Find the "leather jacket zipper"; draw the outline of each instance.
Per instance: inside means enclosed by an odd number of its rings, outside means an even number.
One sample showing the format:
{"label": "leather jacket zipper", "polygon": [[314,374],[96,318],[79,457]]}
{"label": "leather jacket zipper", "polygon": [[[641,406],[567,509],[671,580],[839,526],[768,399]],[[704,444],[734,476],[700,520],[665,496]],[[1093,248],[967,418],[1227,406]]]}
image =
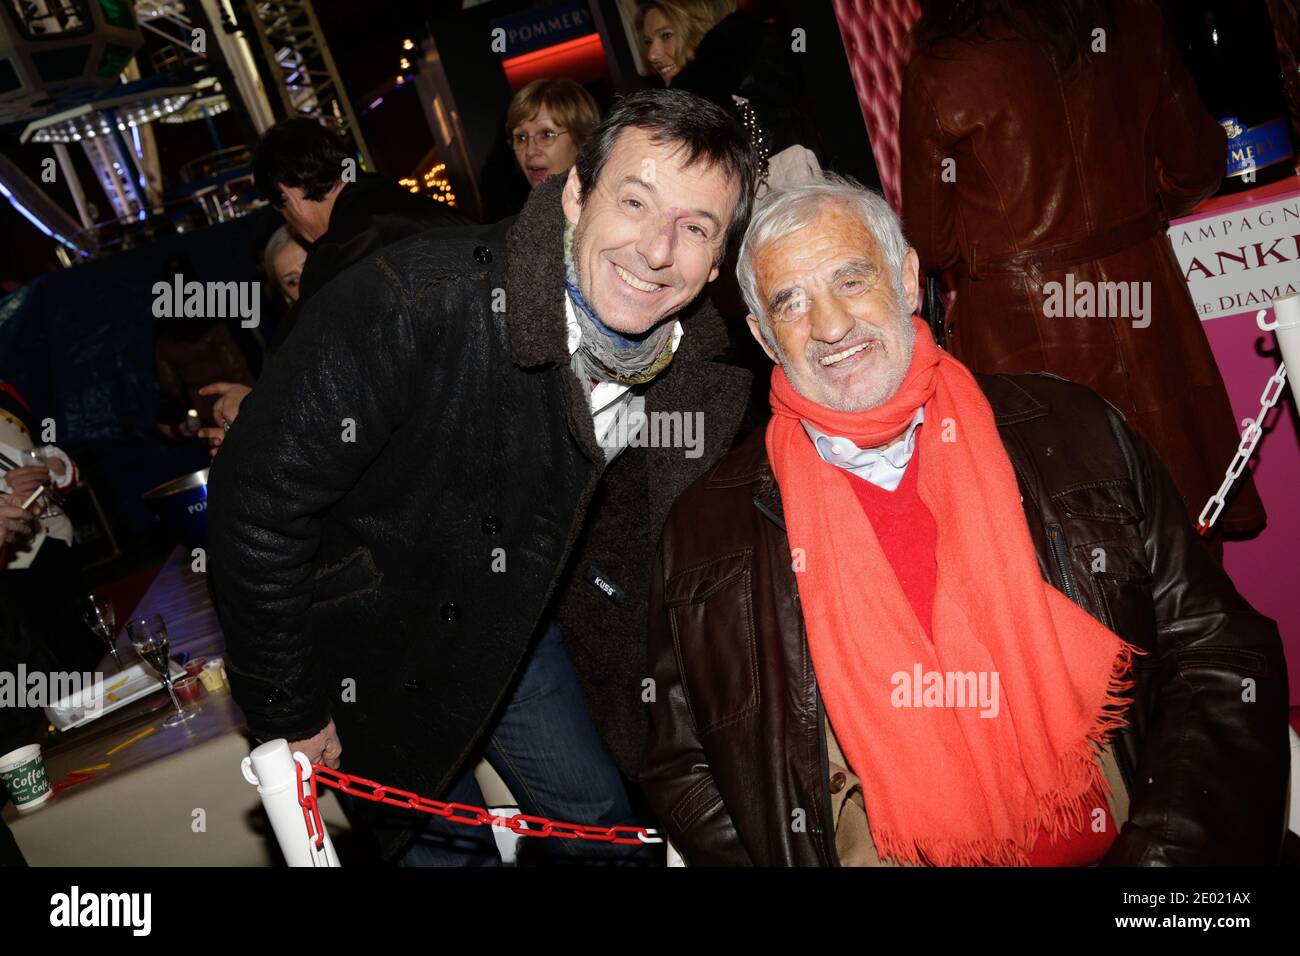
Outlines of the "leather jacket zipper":
{"label": "leather jacket zipper", "polygon": [[1070,568],[1063,530],[1058,524],[1052,524],[1047,527],[1049,541],[1063,585],[1065,596],[1078,605],[1078,594]]}
{"label": "leather jacket zipper", "polygon": [[[1047,528],[1049,542],[1054,560],[1061,578],[1065,595],[1078,605],[1078,594],[1073,575],[1069,564],[1064,532],[1059,524],[1049,524]],[[1132,771],[1128,764],[1128,758],[1119,732],[1111,737],[1111,746],[1121,778],[1131,799],[1133,791]]]}
{"label": "leather jacket zipper", "polygon": [[839,866],[838,852],[835,846],[835,831],[832,810],[832,802],[829,784],[829,768],[828,745],[825,729],[826,719],[822,700],[819,690],[814,680],[814,693],[816,701],[817,723],[817,730],[819,742],[820,793],[822,797],[825,825],[823,829],[824,848],[828,844],[827,852],[830,866]]}

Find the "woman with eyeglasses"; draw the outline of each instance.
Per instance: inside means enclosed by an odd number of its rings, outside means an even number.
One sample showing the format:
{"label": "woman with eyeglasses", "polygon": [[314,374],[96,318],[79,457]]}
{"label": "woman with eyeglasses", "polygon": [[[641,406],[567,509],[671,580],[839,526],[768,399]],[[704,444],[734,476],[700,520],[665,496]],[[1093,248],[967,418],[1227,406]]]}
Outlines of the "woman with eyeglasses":
{"label": "woman with eyeglasses", "polygon": [[548,176],[566,172],[573,165],[582,143],[599,122],[600,116],[595,99],[579,84],[567,78],[545,78],[531,81],[514,95],[507,110],[506,129],[517,163],[533,188]]}

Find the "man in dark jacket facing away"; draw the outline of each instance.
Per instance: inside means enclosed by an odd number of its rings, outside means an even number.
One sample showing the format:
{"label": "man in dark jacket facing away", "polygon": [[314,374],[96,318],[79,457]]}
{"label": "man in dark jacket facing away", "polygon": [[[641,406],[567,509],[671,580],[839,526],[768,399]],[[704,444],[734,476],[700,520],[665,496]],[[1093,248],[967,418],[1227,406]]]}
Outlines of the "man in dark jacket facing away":
{"label": "man in dark jacket facing away", "polygon": [[[253,155],[254,180],[259,192],[282,214],[289,229],[308,250],[299,281],[298,297],[267,343],[268,355],[277,351],[292,331],[305,301],[342,271],[380,249],[431,228],[470,225],[468,218],[442,203],[416,196],[378,175],[356,171],[356,160],[340,137],[313,119],[299,118],[279,122],[265,131]],[[210,442],[214,456],[251,386],[222,380],[205,385],[199,394],[218,397],[212,410],[218,427],[203,429],[199,434]]]}
{"label": "man in dark jacket facing away", "polygon": [[[629,823],[628,801],[615,768],[594,733],[556,624],[556,601],[576,588],[610,588],[610,567],[593,582],[566,571],[609,462],[624,473],[620,499],[639,481],[646,507],[628,512],[627,540],[636,547],[653,538],[672,498],[727,449],[749,384],[740,372],[709,360],[716,316],[695,314],[696,301],[748,214],[755,160],[742,130],[727,114],[687,94],[659,91],[627,97],[588,140],[568,180],[537,188],[518,221],[487,228],[431,232],[382,251],[323,287],[231,430],[211,474],[211,580],[226,640],[232,689],[255,736],[285,738],[311,758],[394,787],[481,806],[471,767],[484,750],[528,812],[579,824]],[[434,821],[404,862],[489,862],[490,831]],[[656,421],[682,421],[698,411],[708,426],[698,440],[664,448]],[[561,852],[626,854],[629,848],[556,839]],[[644,601],[649,551],[637,577],[616,582],[636,601]],[[412,834],[386,832],[383,851],[390,858],[403,854]],[[386,821],[407,832],[424,826],[425,817],[407,812]]]}
{"label": "man in dark jacket facing away", "polygon": [[268,129],[258,144],[253,163],[256,188],[282,213],[291,231],[310,248],[300,279],[299,301],[308,299],[343,270],[381,248],[433,227],[470,224],[468,219],[444,204],[420,197],[373,173],[358,172],[347,164],[356,162],[339,137],[312,119],[286,120]]}
{"label": "man in dark jacket facing away", "polygon": [[1278,863],[1283,837],[1288,755],[1286,672],[1276,626],[1245,603],[1191,525],[1168,473],[1149,445],[1095,393],[1050,375],[974,375],[935,345],[927,326],[911,318],[918,292],[917,259],[884,199],[843,181],[790,189],[758,209],[741,248],[738,269],[753,332],[774,362],[771,423],[732,452],[677,501],[666,524],[652,583],[650,653],[656,692],[642,785],[680,852],[691,865],[1162,865]]}

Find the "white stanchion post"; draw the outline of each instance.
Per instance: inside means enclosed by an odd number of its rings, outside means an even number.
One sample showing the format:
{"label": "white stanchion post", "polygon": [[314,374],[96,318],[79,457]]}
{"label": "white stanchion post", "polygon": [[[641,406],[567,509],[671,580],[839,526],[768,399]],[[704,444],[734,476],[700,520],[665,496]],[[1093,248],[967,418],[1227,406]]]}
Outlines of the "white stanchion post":
{"label": "white stanchion post", "polygon": [[[1300,326],[1300,294],[1293,294],[1273,300],[1273,322],[1266,322],[1257,317],[1257,323],[1262,330],[1274,332],[1286,371],[1294,400],[1300,406]],[[1300,737],[1294,729],[1290,729],[1290,746],[1291,766],[1289,804],[1289,829],[1300,835]]]}
{"label": "white stanchion post", "polygon": [[687,865],[684,859],[670,841],[666,841],[666,865],[671,868],[676,867],[686,867]]}
{"label": "white stanchion post", "polygon": [[304,755],[291,753],[286,739],[277,739],[258,746],[241,762],[241,771],[248,782],[256,786],[284,857],[290,867],[341,867],[327,830],[324,834],[324,846],[319,851],[308,833],[299,799],[299,786],[297,764],[299,757],[309,780],[310,764]]}
{"label": "white stanchion post", "polygon": [[[491,829],[503,866],[513,867],[517,865],[518,848],[519,842],[523,839],[512,828],[493,824]],[[496,817],[509,818],[522,812],[518,806],[492,806],[487,808],[488,812]]]}
{"label": "white stanchion post", "polygon": [[1291,765],[1288,819],[1288,828],[1300,836],[1300,737],[1294,728],[1289,728]]}
{"label": "white stanchion post", "polygon": [[1273,300],[1273,319],[1272,323],[1258,322],[1261,329],[1274,332],[1284,362],[1286,366],[1293,397],[1300,404],[1300,317],[1300,294],[1295,294]]}

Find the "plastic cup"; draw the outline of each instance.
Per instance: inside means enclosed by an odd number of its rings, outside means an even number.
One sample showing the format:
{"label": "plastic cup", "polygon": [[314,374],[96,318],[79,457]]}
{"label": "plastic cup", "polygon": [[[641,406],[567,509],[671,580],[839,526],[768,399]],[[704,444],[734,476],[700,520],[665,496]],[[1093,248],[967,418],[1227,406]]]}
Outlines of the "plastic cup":
{"label": "plastic cup", "polygon": [[185,663],[184,668],[188,676],[198,677],[207,662],[207,657],[192,658]]}
{"label": "plastic cup", "polygon": [[202,697],[202,686],[197,677],[188,676],[175,681],[173,688],[178,699],[184,704],[198,703]]}
{"label": "plastic cup", "polygon": [[206,690],[210,692],[214,692],[220,689],[225,685],[224,672],[221,661],[209,661],[199,674],[199,678]]}
{"label": "plastic cup", "polygon": [[31,810],[40,806],[52,796],[53,792],[46,773],[39,744],[31,744],[12,751],[0,757],[0,781],[20,812]]}

